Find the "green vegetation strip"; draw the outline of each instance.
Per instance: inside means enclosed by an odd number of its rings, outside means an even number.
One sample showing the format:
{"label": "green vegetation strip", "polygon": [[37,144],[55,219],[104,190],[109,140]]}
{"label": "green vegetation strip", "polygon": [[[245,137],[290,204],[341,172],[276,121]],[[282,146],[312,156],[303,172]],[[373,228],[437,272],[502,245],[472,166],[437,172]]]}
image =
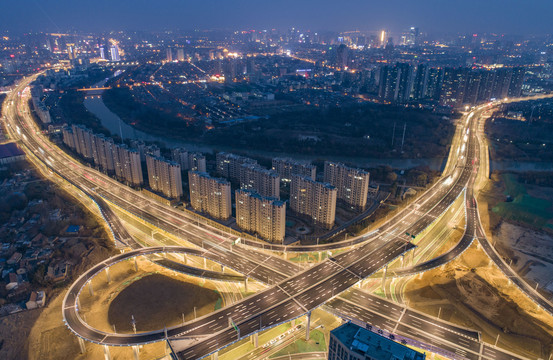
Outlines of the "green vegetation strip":
{"label": "green vegetation strip", "polygon": [[526,188],[522,183],[518,182],[516,177],[512,174],[504,174],[503,179],[505,186],[504,194],[512,197],[512,202],[502,202],[493,207],[492,211],[504,219],[526,224],[532,227],[539,229],[546,227],[551,227],[550,221],[553,220],[553,203],[544,199],[534,197],[528,194]]}

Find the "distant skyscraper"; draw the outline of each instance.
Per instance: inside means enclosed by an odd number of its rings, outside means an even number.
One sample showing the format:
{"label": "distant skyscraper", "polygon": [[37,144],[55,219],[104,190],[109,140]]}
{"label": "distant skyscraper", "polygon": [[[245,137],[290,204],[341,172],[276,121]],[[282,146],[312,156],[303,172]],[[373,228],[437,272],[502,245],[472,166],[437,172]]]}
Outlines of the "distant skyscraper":
{"label": "distant skyscraper", "polygon": [[167,48],[166,51],[166,60],[169,62],[173,61],[172,50],[171,48]]}
{"label": "distant skyscraper", "polygon": [[477,102],[481,102],[488,101],[492,98],[493,90],[495,79],[495,72],[491,71],[486,71],[482,70],[480,73],[481,76],[480,81],[477,99]]}
{"label": "distant skyscraper", "polygon": [[466,86],[464,94],[464,99],[463,103],[468,104],[476,104],[478,100],[478,96],[481,83],[482,79],[482,75],[483,71],[472,71],[468,73],[467,78]]}
{"label": "distant skyscraper", "polygon": [[76,59],[76,52],[75,45],[73,44],[67,44],[67,51],[69,60],[72,60]]}
{"label": "distant skyscraper", "polygon": [[424,95],[426,90],[428,78],[428,65],[424,64],[419,64],[416,68],[413,82],[412,97],[415,100],[420,100],[424,99]]}
{"label": "distant skyscraper", "polygon": [[177,51],[177,60],[180,61],[184,61],[185,59],[184,53],[184,49],[182,48],[178,48]]}
{"label": "distant skyscraper", "polygon": [[382,30],[380,34],[379,43],[380,47],[385,47],[387,42],[387,34],[385,30]]}
{"label": "distant skyscraper", "polygon": [[112,45],[110,49],[111,60],[114,61],[118,61],[122,60],[120,58],[119,49],[117,45]]}
{"label": "distant skyscraper", "polygon": [[498,99],[502,99],[508,96],[509,88],[511,83],[512,69],[503,67],[505,68],[500,68],[495,70],[495,76],[493,88],[492,93],[492,97]]}
{"label": "distant skyscraper", "polygon": [[379,95],[380,99],[386,101],[394,103],[403,103],[408,101],[411,91],[410,83],[411,85],[411,66],[407,63],[397,63],[394,65],[385,65],[381,67],[379,90]]}
{"label": "distant skyscraper", "polygon": [[285,227],[286,207],[285,202],[272,198],[264,197],[252,191],[239,189],[235,191],[236,205],[236,221],[238,226],[242,229],[249,232],[254,232],[260,235],[261,237],[270,241],[282,242],[285,235]]}
{"label": "distant skyscraper", "polygon": [[337,49],[336,54],[336,66],[342,69],[343,69],[349,66],[349,51],[348,47],[344,44],[340,44]]}
{"label": "distant skyscraper", "polygon": [[106,60],[105,48],[103,46],[99,48],[100,52],[100,58],[104,60]]}
{"label": "distant skyscraper", "polygon": [[231,199],[231,188],[230,184],[227,180],[219,178],[214,178],[206,173],[194,171],[188,171],[190,195],[190,205],[197,211],[204,212],[217,219],[221,219],[225,220],[229,218],[232,212]]}
{"label": "distant skyscraper", "polygon": [[418,45],[418,41],[420,33],[419,32],[419,28],[417,27],[411,27],[409,31],[408,37],[407,40],[407,45],[414,46],[414,45]]}
{"label": "distant skyscraper", "polygon": [[522,92],[522,87],[523,85],[526,72],[526,69],[522,67],[516,67],[512,68],[512,73],[511,80],[508,92],[508,96],[511,97],[520,97]]}
{"label": "distant skyscraper", "polygon": [[337,193],[336,188],[329,184],[314,181],[307,177],[302,177],[297,175],[293,175],[290,190],[290,208],[297,213],[307,215],[316,223],[326,228],[330,228],[334,225],[335,217]]}
{"label": "distant skyscraper", "polygon": [[441,68],[429,68],[424,93],[424,99],[426,99],[438,101],[440,94],[442,85],[443,77],[443,72]]}
{"label": "distant skyscraper", "polygon": [[463,103],[467,77],[467,68],[445,68],[440,98],[440,106],[448,106],[454,108],[460,107]]}

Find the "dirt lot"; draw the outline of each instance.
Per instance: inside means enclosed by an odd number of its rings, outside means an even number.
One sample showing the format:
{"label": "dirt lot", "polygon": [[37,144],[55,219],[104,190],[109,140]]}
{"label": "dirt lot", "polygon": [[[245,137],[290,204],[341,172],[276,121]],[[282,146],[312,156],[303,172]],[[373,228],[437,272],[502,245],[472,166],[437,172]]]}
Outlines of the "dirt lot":
{"label": "dirt lot", "polygon": [[406,285],[405,293],[411,306],[436,317],[441,306],[441,318],[482,332],[483,340],[493,344],[500,333],[499,346],[532,358],[546,358],[553,345],[553,317],[540,310],[494,266],[490,266],[489,259],[474,243],[462,256],[446,266],[429,271],[415,278]]}
{"label": "dirt lot", "polygon": [[150,274],[134,282],[124,289],[114,298],[109,307],[108,316],[109,322],[115,325],[119,332],[132,332],[131,315],[135,318],[137,331],[147,331],[156,330],[178,324],[182,318],[182,314],[189,318],[193,318],[194,306],[203,307],[209,307],[213,310],[216,304],[221,298],[217,292],[211,289],[191,283],[178,280],[159,274]]}
{"label": "dirt lot", "polygon": [[0,318],[0,359],[25,359],[27,356],[27,350],[26,340],[29,334],[30,329],[32,325],[40,315],[42,311],[39,309],[29,311],[25,311]]}

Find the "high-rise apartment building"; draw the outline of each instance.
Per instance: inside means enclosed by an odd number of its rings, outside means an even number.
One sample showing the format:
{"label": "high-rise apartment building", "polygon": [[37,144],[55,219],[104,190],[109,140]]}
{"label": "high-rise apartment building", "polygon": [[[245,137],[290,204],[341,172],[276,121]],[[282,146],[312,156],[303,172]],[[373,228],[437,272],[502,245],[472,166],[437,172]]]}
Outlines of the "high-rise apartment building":
{"label": "high-rise apartment building", "polygon": [[132,148],[133,148],[137,149],[140,155],[140,158],[142,162],[146,161],[146,155],[157,157],[161,156],[161,152],[160,148],[156,145],[147,145],[144,141],[140,140],[131,140],[130,143]]}
{"label": "high-rise apartment building", "polygon": [[188,156],[188,161],[189,169],[193,171],[206,172],[206,158],[204,154],[197,152],[193,152],[195,153],[189,153]]}
{"label": "high-rise apartment building", "polygon": [[274,198],[264,197],[252,191],[239,189],[235,191],[236,205],[236,217],[237,225],[242,229],[248,232],[253,232],[258,234],[264,239],[275,242],[282,242],[285,235],[285,227],[286,207],[285,202],[278,200]]}
{"label": "high-rise apartment building", "polygon": [[139,151],[134,149],[130,149],[127,145],[123,144],[116,145],[112,139],[100,134],[95,134],[84,126],[80,125],[74,125],[70,128],[62,128],[63,140],[65,144],[87,159],[92,160],[98,167],[107,172],[114,172],[117,178],[133,186],[139,186],[143,184],[143,178],[141,160]]}
{"label": "high-rise apartment building", "polygon": [[143,182],[142,166],[141,164],[139,152],[134,149],[129,149],[126,145],[117,145],[114,153],[115,167],[115,172],[116,176],[134,186],[140,186]]}
{"label": "high-rise apartment building", "polygon": [[290,182],[294,174],[302,176],[306,176],[314,180],[316,179],[316,166],[295,161],[291,159],[285,158],[274,158],[272,161],[272,170],[277,172],[281,179],[281,181]]}
{"label": "high-rise apartment building", "polygon": [[265,197],[280,198],[280,176],[274,171],[265,169],[256,164],[250,164],[246,163],[241,165],[240,170],[240,188],[242,189],[255,191]]}
{"label": "high-rise apartment building", "polygon": [[483,77],[484,71],[472,71],[468,73],[463,103],[468,104],[476,104],[478,100],[479,92],[481,85]]}
{"label": "high-rise apartment building", "polygon": [[215,218],[225,220],[229,218],[232,214],[231,197],[231,188],[230,184],[227,180],[219,178],[214,178],[206,173],[195,171],[188,171],[190,195],[190,203],[194,210],[206,213]]}
{"label": "high-rise apartment building", "polygon": [[180,164],[182,170],[189,170],[202,172],[206,172],[206,158],[204,154],[196,152],[189,152],[183,148],[174,148],[172,151],[172,160]]}
{"label": "high-rise apartment building", "polygon": [[324,181],[334,186],[337,190],[337,197],[342,200],[353,208],[359,210],[363,210],[365,207],[367,202],[369,182],[369,173],[364,170],[348,167],[343,164],[326,161],[324,165]]}
{"label": "high-rise apartment building", "polygon": [[84,126],[80,125],[75,125],[75,123],[72,127],[72,131],[74,136],[75,142],[74,141],[76,151],[86,159],[93,159],[93,148],[92,139],[93,133],[88,129]]}
{"label": "high-rise apartment building", "polygon": [[467,75],[467,68],[445,68],[439,102],[441,106],[448,106],[454,108],[458,108],[463,104]]}
{"label": "high-rise apartment building", "polygon": [[300,214],[307,215],[312,218],[314,222],[326,228],[330,228],[334,225],[335,217],[337,194],[336,188],[330,184],[317,182],[307,177],[302,177],[298,175],[293,175],[290,190],[290,206],[292,210]]}
{"label": "high-rise apartment building", "polygon": [[522,92],[522,87],[523,85],[526,72],[526,69],[522,67],[515,67],[513,68],[512,69],[512,73],[511,80],[508,92],[508,97],[520,97]]}
{"label": "high-rise apartment building", "polygon": [[64,144],[65,144],[70,148],[74,150],[76,150],[76,145],[74,139],[74,134],[72,129],[68,127],[64,127],[62,130],[62,135]]}
{"label": "high-rise apartment building", "polygon": [[101,134],[95,134],[94,136],[95,150],[96,148],[95,154],[96,158],[94,160],[96,164],[102,169],[108,172],[112,172],[115,170],[114,159],[115,144],[112,138],[108,138]]}
{"label": "high-rise apartment building", "polygon": [[155,157],[147,154],[146,160],[149,183],[151,189],[155,191],[163,193],[166,197],[170,198],[179,199],[183,193],[181,173],[181,168],[179,164],[175,162],[166,160],[160,157]]}
{"label": "high-rise apartment building", "polygon": [[410,64],[406,63],[397,63],[394,65],[386,65],[381,67],[379,90],[379,96],[381,100],[392,102],[403,103],[409,100],[411,89],[411,74],[412,70]]}
{"label": "high-rise apartment building", "polygon": [[240,182],[240,169],[242,164],[251,164],[256,165],[257,161],[253,159],[233,154],[231,153],[221,152],[216,154],[216,167],[218,175],[224,177],[233,181]]}

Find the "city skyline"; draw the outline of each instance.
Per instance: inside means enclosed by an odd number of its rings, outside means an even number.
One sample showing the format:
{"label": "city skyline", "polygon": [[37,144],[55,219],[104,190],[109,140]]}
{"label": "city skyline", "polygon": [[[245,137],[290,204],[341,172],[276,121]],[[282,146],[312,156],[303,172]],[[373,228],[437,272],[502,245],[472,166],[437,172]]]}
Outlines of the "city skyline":
{"label": "city skyline", "polygon": [[536,0],[527,2],[490,0],[484,3],[473,0],[448,3],[426,0],[416,2],[398,1],[351,1],[338,3],[330,0],[293,2],[288,0],[276,3],[245,0],[233,2],[220,1],[205,3],[169,0],[157,1],[122,1],[112,2],[104,0],[84,3],[76,3],[65,0],[59,1],[44,1],[26,0],[15,3],[5,3],[0,18],[1,29],[18,32],[37,31],[59,32],[64,31],[145,31],[208,29],[263,29],[300,27],[312,31],[344,31],[348,30],[377,31],[384,28],[396,34],[411,26],[417,26],[430,34],[475,33],[489,32],[524,35],[533,34],[550,34],[553,28],[547,16],[553,12],[553,3],[546,0]]}
{"label": "city skyline", "polygon": [[403,360],[448,359],[471,360],[537,360],[553,358],[553,33],[551,0],[423,1],[250,1],[127,0],[83,2],[24,0],[0,6],[0,316],[4,317],[0,332],[10,337],[0,348],[0,359],[113,359],[214,360],[288,358]]}

